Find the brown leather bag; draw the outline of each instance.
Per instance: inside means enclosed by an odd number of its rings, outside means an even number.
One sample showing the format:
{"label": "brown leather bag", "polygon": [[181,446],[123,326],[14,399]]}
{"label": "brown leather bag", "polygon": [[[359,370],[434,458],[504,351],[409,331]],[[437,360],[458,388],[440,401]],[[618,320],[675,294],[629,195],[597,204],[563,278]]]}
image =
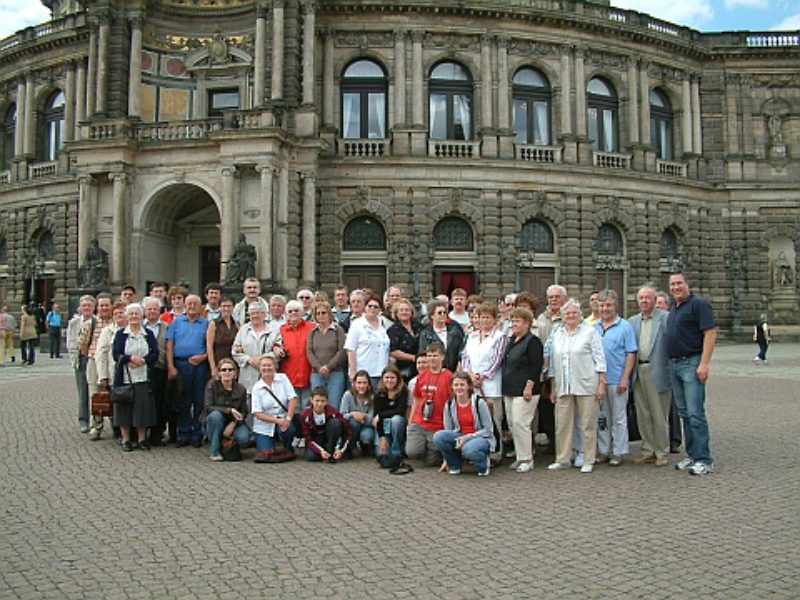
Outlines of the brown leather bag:
{"label": "brown leather bag", "polygon": [[90,406],[90,411],[93,416],[104,417],[112,417],[112,406],[110,394],[110,390],[106,389],[102,389],[92,395]]}

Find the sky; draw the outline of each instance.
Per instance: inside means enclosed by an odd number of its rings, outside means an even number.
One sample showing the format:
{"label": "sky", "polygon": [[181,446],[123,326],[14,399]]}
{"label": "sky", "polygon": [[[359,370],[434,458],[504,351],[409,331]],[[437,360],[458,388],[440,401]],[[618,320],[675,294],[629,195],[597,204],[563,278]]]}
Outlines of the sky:
{"label": "sky", "polygon": [[[755,31],[774,30],[800,30],[800,0],[610,0],[613,6],[635,10],[678,24],[705,31],[735,30],[746,29]],[[3,17],[0,23],[0,40],[25,27],[46,22],[50,17],[49,11],[37,0],[0,0],[0,13]]]}

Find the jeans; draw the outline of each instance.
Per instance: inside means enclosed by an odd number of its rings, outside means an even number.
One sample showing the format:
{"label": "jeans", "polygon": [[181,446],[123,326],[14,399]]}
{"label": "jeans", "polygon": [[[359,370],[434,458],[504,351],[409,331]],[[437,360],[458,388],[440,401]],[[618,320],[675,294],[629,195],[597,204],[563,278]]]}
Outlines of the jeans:
{"label": "jeans", "polygon": [[442,454],[450,470],[460,469],[465,459],[475,465],[479,472],[484,473],[488,466],[488,459],[490,444],[488,439],[481,437],[472,437],[465,442],[459,451],[455,447],[457,438],[462,435],[452,430],[438,430],[433,437],[433,442]]}
{"label": "jeans", "polygon": [[[384,436],[388,438],[389,446],[389,454],[397,456],[402,455],[405,446],[406,436],[406,418],[400,415],[396,415],[382,422],[384,430]],[[381,437],[376,430],[374,441],[376,448],[376,453],[380,453],[379,444]]]}
{"label": "jeans", "polygon": [[204,392],[209,370],[206,362],[199,365],[193,365],[186,360],[179,359],[175,361],[175,365],[181,378],[185,396],[178,414],[178,440],[183,441],[190,441],[199,442],[202,438],[202,430],[199,419],[204,405]]}
{"label": "jeans", "polygon": [[21,340],[21,348],[22,362],[27,363],[32,365],[35,364],[35,339],[28,340]]}
{"label": "jeans", "polygon": [[[226,423],[226,417],[219,411],[215,410],[208,415],[206,421],[206,433],[209,440],[211,456],[217,456],[221,454],[220,448],[221,444],[222,433]],[[234,440],[241,446],[246,445],[250,439],[250,431],[244,423],[238,425],[234,428],[233,435]]]}
{"label": "jeans", "polygon": [[[332,458],[337,447],[341,448],[346,440],[343,437],[343,426],[341,421],[337,417],[327,421],[325,428],[324,439],[314,439],[313,443],[322,447]],[[323,457],[315,451],[308,443],[305,450],[305,457],[307,461],[320,461]]]}
{"label": "jeans", "polygon": [[669,361],[669,374],[678,413],[683,422],[684,439],[687,456],[693,460],[708,463],[712,462],[709,446],[710,442],[710,435],[704,407],[705,399],[705,385],[697,377],[696,370],[700,360],[700,354]]}
{"label": "jeans", "polygon": [[49,340],[50,344],[49,351],[50,358],[60,358],[61,340],[61,327],[49,327]]}
{"label": "jeans", "polygon": [[362,445],[367,444],[371,445],[375,443],[376,433],[374,427],[370,426],[368,420],[363,424],[349,417],[348,422],[352,431],[353,438],[352,439],[353,444],[359,441]]}
{"label": "jeans", "polygon": [[345,371],[331,371],[327,378],[316,372],[311,373],[311,388],[320,387],[325,387],[328,392],[328,403],[340,411],[341,399],[345,390],[346,381],[347,377]]}
{"label": "jeans", "polygon": [[292,448],[292,444],[295,437],[295,429],[292,423],[286,431],[281,431],[279,427],[275,425],[274,431],[272,436],[264,434],[256,433],[255,438],[256,450],[271,450],[275,448],[276,441],[280,439],[285,449]]}
{"label": "jeans", "polygon": [[765,341],[761,342],[758,342],[759,350],[758,354],[757,355],[760,360],[765,361],[766,359],[766,355],[768,348],[768,343]]}

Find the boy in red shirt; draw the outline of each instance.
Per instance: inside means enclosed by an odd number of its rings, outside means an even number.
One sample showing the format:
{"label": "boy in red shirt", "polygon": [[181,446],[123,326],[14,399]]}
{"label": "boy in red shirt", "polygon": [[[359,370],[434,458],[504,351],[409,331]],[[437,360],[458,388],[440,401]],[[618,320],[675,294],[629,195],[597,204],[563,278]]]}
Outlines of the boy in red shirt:
{"label": "boy in red shirt", "polygon": [[433,442],[433,435],[444,427],[443,417],[444,407],[451,394],[451,383],[452,373],[443,367],[445,352],[444,346],[437,341],[427,346],[428,369],[417,377],[411,411],[411,422],[408,428],[406,444],[406,453],[409,458],[424,458],[427,466],[441,466],[443,461],[441,454]]}

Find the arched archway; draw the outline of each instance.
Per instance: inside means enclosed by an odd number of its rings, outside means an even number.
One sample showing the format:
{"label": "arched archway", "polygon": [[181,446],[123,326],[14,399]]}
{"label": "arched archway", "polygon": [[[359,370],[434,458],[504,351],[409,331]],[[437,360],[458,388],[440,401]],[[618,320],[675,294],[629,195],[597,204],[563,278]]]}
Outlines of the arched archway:
{"label": "arched archway", "polygon": [[154,281],[188,282],[192,292],[199,293],[207,283],[220,280],[220,214],[217,202],[208,191],[196,184],[175,182],[162,185],[143,203],[142,211],[134,232],[139,239],[138,270],[141,282],[147,284]]}

